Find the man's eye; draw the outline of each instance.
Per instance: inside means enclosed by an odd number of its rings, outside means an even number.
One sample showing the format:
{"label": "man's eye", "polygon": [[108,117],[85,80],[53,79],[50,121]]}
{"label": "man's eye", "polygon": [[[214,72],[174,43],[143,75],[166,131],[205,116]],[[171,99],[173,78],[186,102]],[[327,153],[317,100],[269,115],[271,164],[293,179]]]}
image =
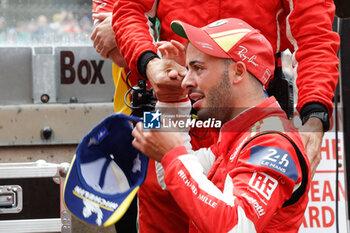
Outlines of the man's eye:
{"label": "man's eye", "polygon": [[201,68],[203,67],[196,65],[195,65],[193,66],[194,70],[198,71],[203,69]]}

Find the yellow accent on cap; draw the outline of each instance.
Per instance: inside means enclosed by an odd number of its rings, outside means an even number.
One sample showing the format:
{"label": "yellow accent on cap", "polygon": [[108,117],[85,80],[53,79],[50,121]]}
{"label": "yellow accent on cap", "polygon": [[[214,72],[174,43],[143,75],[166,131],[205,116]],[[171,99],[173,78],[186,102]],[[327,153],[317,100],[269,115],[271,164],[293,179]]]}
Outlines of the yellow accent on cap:
{"label": "yellow accent on cap", "polygon": [[69,210],[70,213],[70,211],[67,206],[66,204],[65,197],[65,193],[66,187],[68,180],[68,176],[69,178],[72,168],[72,164],[74,164],[76,158],[76,154],[75,153],[72,159],[71,164],[64,180],[63,191],[63,201],[65,208]]}
{"label": "yellow accent on cap", "polygon": [[235,30],[230,30],[217,33],[210,34],[210,37],[214,39],[217,37],[219,37],[233,34],[244,33],[246,34],[252,31],[249,29],[233,29]]}
{"label": "yellow accent on cap", "polygon": [[126,197],[122,203],[106,222],[102,225],[105,227],[107,227],[115,223],[122,217],[129,207],[139,188],[139,186],[136,186],[133,191]]}
{"label": "yellow accent on cap", "polygon": [[238,41],[244,37],[247,33],[238,33],[240,34],[236,34],[222,37],[216,38],[214,38],[214,41],[226,52],[228,52]]}
{"label": "yellow accent on cap", "polygon": [[73,190],[73,194],[83,200],[87,200],[93,203],[98,205],[100,207],[107,210],[111,211],[115,210],[114,209],[107,207],[96,202],[90,199],[86,198],[83,196],[77,193]]}

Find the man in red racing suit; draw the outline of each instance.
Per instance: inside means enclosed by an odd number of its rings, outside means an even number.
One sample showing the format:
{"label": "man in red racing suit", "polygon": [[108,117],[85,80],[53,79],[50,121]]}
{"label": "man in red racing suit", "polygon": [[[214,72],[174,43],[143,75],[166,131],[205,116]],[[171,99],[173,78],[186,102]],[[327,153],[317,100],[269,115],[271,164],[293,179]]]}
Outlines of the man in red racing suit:
{"label": "man in red racing suit", "polygon": [[160,40],[169,41],[173,39],[185,43],[185,39],[178,36],[171,31],[170,24],[173,20],[180,20],[196,26],[203,26],[220,19],[230,17],[240,18],[260,31],[270,42],[275,53],[289,49],[293,54],[294,77],[297,81],[298,93],[298,102],[297,109],[302,115],[309,114],[309,108],[303,109],[308,104],[313,104],[314,111],[321,111],[326,110],[331,116],[333,107],[332,101],[339,74],[337,68],[338,63],[337,52],[339,45],[339,35],[332,31],[332,22],[334,17],[335,7],[332,0],[312,0],[308,1],[296,0],[289,0],[255,1],[251,0],[243,1],[217,0],[213,1],[175,0],[170,1],[156,0],[117,0],[115,4],[112,23],[117,43],[132,72],[139,73],[146,78],[146,70],[148,62],[157,56],[157,50],[152,36],[149,32],[151,23],[147,18],[156,16],[160,21],[161,25],[159,34]]}
{"label": "man in red racing suit", "polygon": [[[172,33],[169,27],[170,22],[176,19],[191,23],[195,26],[203,26],[220,18],[235,17],[243,19],[255,28],[261,31],[267,38],[272,45],[274,54],[289,49],[293,54],[294,76],[298,90],[298,101],[297,106],[303,125],[299,130],[307,153],[310,159],[313,175],[320,160],[320,155],[323,133],[329,130],[329,121],[333,108],[332,101],[339,74],[337,67],[339,62],[337,56],[337,52],[339,45],[339,37],[332,29],[332,22],[334,17],[335,7],[332,0],[311,0],[307,1],[297,0],[265,0],[259,1],[249,0],[245,1],[215,0],[211,1],[177,0],[168,1],[160,0],[118,0],[115,5],[112,23],[117,43],[130,68],[133,73],[139,73],[150,81],[156,93],[159,100],[168,101],[178,101],[168,97],[173,95],[174,90],[178,90],[180,83],[176,77],[170,77],[171,72],[175,65],[169,61],[159,60],[157,53],[157,49],[149,32],[151,23],[148,19],[149,16],[157,16],[161,24],[159,35],[160,39],[169,41],[173,39],[185,43],[186,40]],[[162,94],[159,89],[163,90]]]}
{"label": "man in red racing suit", "polygon": [[[267,40],[243,21],[231,18],[218,21],[199,29],[179,21],[174,22],[172,28],[178,34],[189,39],[190,43],[187,49],[186,64],[188,71],[181,86],[189,91],[189,97],[196,102],[192,106],[198,110],[198,115],[202,120],[219,119],[225,124],[221,127],[218,140],[210,147],[192,151],[187,133],[170,132],[157,130],[145,131],[139,122],[133,131],[134,140],[133,145],[147,155],[162,163],[164,170],[164,179],[160,173],[159,181],[164,182],[172,196],[191,221],[189,232],[234,232],[238,233],[269,232],[297,232],[302,222],[308,201],[308,192],[311,178],[310,173],[310,165],[298,132],[273,97],[265,98],[262,86],[268,82],[274,67],[272,48],[268,44]],[[177,109],[177,103],[158,102],[157,106],[165,118],[168,109]],[[231,63],[221,58],[232,58]],[[177,114],[170,113],[176,118]]]}

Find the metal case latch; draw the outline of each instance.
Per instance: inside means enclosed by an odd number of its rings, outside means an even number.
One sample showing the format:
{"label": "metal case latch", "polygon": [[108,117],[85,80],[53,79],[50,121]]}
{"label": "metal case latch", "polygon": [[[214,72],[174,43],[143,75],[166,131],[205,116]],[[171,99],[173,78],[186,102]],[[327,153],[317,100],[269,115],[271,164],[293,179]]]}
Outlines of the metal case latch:
{"label": "metal case latch", "polygon": [[17,213],[21,212],[23,205],[23,194],[21,186],[17,185],[9,185],[5,186],[0,186],[0,214],[13,213]]}

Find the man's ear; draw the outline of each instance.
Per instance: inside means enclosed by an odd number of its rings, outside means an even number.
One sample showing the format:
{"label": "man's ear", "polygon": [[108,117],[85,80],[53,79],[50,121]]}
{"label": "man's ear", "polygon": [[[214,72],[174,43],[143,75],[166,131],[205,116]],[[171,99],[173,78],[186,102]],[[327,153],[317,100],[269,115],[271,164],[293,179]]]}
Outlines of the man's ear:
{"label": "man's ear", "polygon": [[247,70],[245,64],[241,61],[237,61],[239,62],[234,62],[232,65],[233,72],[234,74],[232,78],[233,83],[236,84],[240,83],[244,78],[246,76]]}

